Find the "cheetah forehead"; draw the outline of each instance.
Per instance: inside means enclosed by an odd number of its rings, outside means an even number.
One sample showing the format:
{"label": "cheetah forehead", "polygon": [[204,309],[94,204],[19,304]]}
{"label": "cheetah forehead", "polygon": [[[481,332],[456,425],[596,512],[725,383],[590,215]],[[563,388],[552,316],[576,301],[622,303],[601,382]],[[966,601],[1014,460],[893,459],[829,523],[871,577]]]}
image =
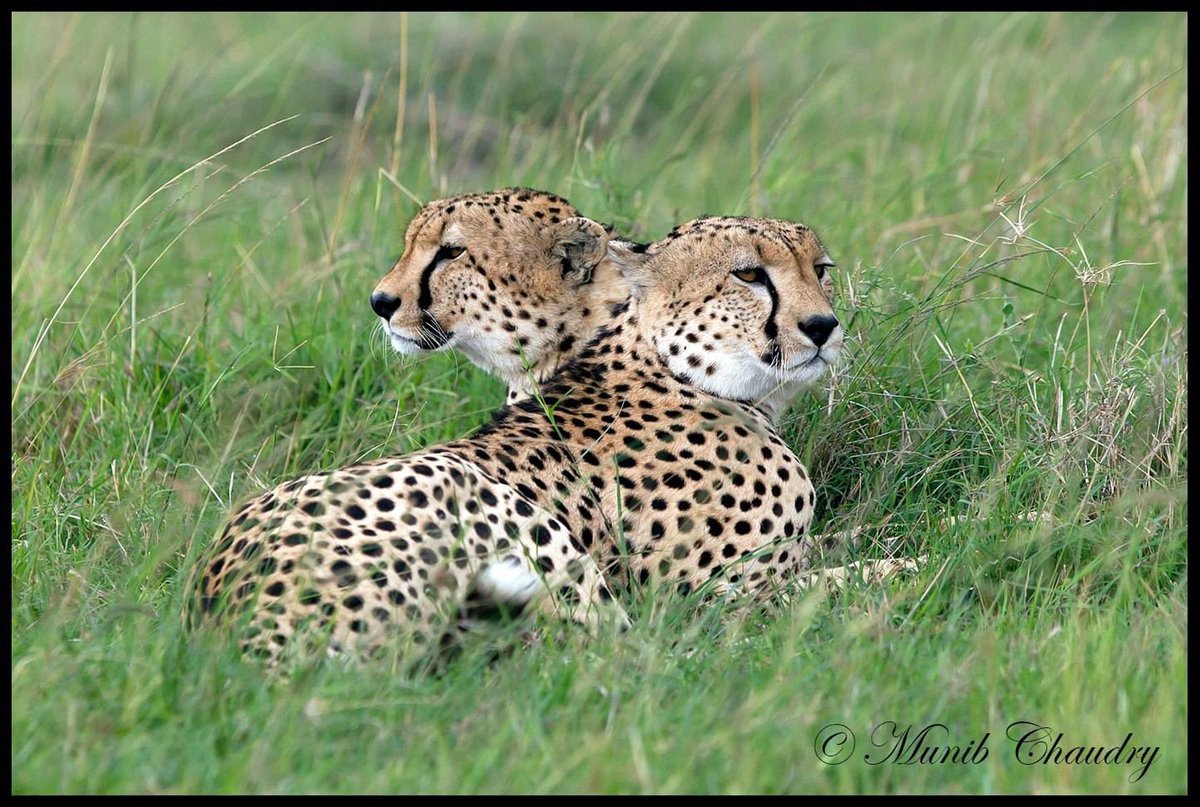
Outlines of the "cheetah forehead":
{"label": "cheetah forehead", "polygon": [[761,262],[764,257],[763,248],[768,245],[791,254],[799,263],[832,264],[828,252],[815,232],[804,224],[779,219],[738,216],[715,217],[704,216],[677,226],[665,237],[651,245],[646,252],[652,265],[656,257],[666,262],[663,266],[682,262],[689,266],[731,263],[748,268]]}
{"label": "cheetah forehead", "polygon": [[686,241],[700,244],[724,240],[725,236],[746,235],[768,239],[792,248],[810,245],[823,252],[824,248],[815,232],[804,224],[780,219],[739,216],[702,216],[675,227],[662,242]]}
{"label": "cheetah forehead", "polygon": [[489,213],[521,215],[531,215],[536,211],[545,212],[553,207],[555,213],[565,218],[578,214],[569,201],[550,192],[522,187],[511,187],[485,192],[464,194],[444,199],[435,200],[425,205],[413,220],[451,214],[458,210],[480,209]]}
{"label": "cheetah forehead", "polygon": [[[484,192],[463,194],[426,203],[410,220],[405,235],[405,248],[410,248],[423,234],[441,236],[443,230],[457,221],[490,221],[502,228],[505,222],[515,223],[520,231],[530,225],[536,227],[576,216],[578,212],[569,201],[551,192],[521,187],[513,187]],[[460,241],[466,233],[460,230],[455,235]]]}

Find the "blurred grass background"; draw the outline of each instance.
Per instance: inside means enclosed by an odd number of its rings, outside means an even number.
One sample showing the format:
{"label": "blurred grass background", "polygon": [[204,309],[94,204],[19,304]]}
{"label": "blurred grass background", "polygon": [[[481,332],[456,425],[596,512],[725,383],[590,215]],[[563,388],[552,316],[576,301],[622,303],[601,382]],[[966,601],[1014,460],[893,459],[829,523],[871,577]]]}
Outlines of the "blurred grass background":
{"label": "blurred grass background", "polygon": [[[16,14],[12,18],[12,756],[14,792],[922,792],[1182,792],[1186,790],[1187,172],[1186,16],[1181,14]],[[701,213],[771,215],[813,225],[839,264],[834,280],[851,347],[837,378],[792,409],[783,431],[818,480],[818,530],[880,524],[833,562],[888,553],[929,555],[924,572],[752,616],[705,612],[673,599],[631,602],[639,626],[624,640],[545,642],[491,666],[471,652],[443,678],[321,665],[274,685],[220,642],[178,629],[186,565],[236,500],[297,473],[415,449],[471,430],[502,402],[501,386],[452,354],[403,363],[381,342],[366,297],[401,249],[404,226],[421,200],[515,184],[546,188],[641,240]],[[959,745],[990,730],[992,757],[982,765],[865,765],[871,727],[882,721],[945,723]],[[1018,765],[1003,727],[1022,718],[1054,726],[1070,745],[1158,744],[1163,751],[1143,779],[1130,783],[1131,766]],[[837,721],[859,734],[855,759],[825,767],[812,752],[816,730]],[[1053,524],[1018,521],[1030,509],[1054,513]]]}

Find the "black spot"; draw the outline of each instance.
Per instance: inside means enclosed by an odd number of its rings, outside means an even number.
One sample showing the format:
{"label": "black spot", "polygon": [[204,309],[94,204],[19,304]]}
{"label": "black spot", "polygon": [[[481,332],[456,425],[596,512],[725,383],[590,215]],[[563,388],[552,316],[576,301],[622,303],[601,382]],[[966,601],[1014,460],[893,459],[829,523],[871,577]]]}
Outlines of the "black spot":
{"label": "black spot", "polygon": [[337,578],[337,584],[341,587],[348,587],[357,582],[357,576],[354,572],[352,567],[348,562],[338,559],[331,564],[330,568]]}

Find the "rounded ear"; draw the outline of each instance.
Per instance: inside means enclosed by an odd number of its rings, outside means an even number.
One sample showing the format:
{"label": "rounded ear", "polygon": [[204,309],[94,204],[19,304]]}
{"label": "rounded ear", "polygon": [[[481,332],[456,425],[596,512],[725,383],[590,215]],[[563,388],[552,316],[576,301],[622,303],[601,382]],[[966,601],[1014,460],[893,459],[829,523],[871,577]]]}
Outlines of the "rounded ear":
{"label": "rounded ear", "polygon": [[593,270],[604,258],[607,251],[609,235],[602,225],[590,219],[578,216],[569,218],[547,227],[551,239],[550,256],[561,260],[564,279],[576,285],[582,285],[591,281]]}
{"label": "rounded ear", "polygon": [[645,296],[646,291],[655,284],[656,278],[655,273],[648,266],[649,260],[647,250],[649,245],[625,240],[620,238],[615,238],[608,243],[608,257],[616,264],[628,286],[632,297],[639,299]]}

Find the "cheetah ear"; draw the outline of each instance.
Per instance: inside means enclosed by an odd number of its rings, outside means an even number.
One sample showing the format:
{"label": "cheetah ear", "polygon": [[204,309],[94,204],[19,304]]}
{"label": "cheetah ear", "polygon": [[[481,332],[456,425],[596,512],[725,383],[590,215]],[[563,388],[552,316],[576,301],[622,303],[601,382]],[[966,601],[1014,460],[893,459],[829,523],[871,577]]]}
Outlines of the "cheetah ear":
{"label": "cheetah ear", "polygon": [[608,242],[608,234],[602,225],[590,219],[578,216],[569,218],[548,227],[551,243],[550,256],[561,261],[563,278],[574,285],[583,285],[591,281],[594,268],[605,258]]}
{"label": "cheetah ear", "polygon": [[644,297],[647,290],[657,282],[656,274],[648,267],[649,260],[647,252],[649,245],[630,241],[615,237],[609,244],[608,256],[618,267],[630,290],[631,296],[637,299]]}

